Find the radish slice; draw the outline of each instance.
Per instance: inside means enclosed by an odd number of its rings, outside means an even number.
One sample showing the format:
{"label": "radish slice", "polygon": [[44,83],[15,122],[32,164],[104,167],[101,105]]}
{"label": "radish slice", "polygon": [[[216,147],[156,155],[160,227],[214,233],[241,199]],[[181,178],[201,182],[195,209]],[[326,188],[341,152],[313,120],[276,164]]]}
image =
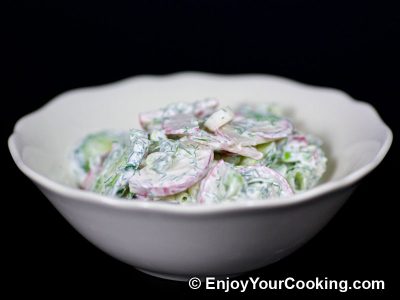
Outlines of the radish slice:
{"label": "radish slice", "polygon": [[218,106],[219,105],[219,101],[217,99],[213,98],[206,98],[206,99],[195,101],[193,104],[193,114],[198,118],[203,118],[208,116],[212,114]]}
{"label": "radish slice", "polygon": [[246,187],[245,196],[250,199],[264,199],[280,197],[293,195],[293,191],[286,179],[282,175],[270,168],[263,166],[250,166],[246,167],[236,167],[236,169],[244,178],[246,182]]}
{"label": "radish slice", "polygon": [[248,157],[258,160],[262,158],[263,154],[253,147],[249,147],[243,146],[235,142],[236,141],[228,137],[221,135],[215,135],[207,132],[203,130],[200,130],[192,135],[185,137],[184,140],[188,140],[204,145],[211,147],[214,151],[224,151],[237,154]]}
{"label": "radish slice", "polygon": [[215,135],[203,130],[201,130],[195,133],[195,134],[183,137],[181,140],[182,141],[186,140],[194,142],[210,147],[214,150],[219,151],[219,150],[223,150],[223,148],[229,147],[234,145],[233,141],[223,136],[217,135]]}
{"label": "radish slice", "polygon": [[215,112],[205,121],[204,126],[213,132],[219,128],[220,127],[228,123],[234,118],[234,114],[232,110],[228,107],[217,110],[216,112]]}
{"label": "radish slice", "polygon": [[166,135],[189,135],[195,133],[195,132],[200,130],[199,125],[199,124],[196,118],[191,115],[186,114],[184,115],[178,115],[172,118],[168,118],[163,121],[162,126],[163,130]]}
{"label": "radish slice", "polygon": [[210,164],[213,159],[213,153],[212,149],[194,143],[174,141],[168,141],[176,146],[168,145],[167,149],[160,149],[160,152],[152,152],[146,159],[145,166],[138,172],[130,178],[129,183],[130,190],[143,197],[147,197],[152,198],[172,195],[184,191],[202,179],[206,174]]}
{"label": "radish slice", "polygon": [[215,109],[219,104],[218,100],[214,99],[206,99],[202,100],[199,100],[192,103],[188,103],[180,102],[171,104],[161,109],[156,110],[139,114],[139,121],[143,129],[148,130],[158,130],[162,128],[163,124],[166,119],[170,119],[179,115],[190,115],[196,118],[203,118],[213,113]]}
{"label": "radish slice", "polygon": [[285,119],[276,117],[276,118],[270,120],[260,121],[240,117],[236,117],[233,121],[217,130],[217,135],[218,134],[231,139],[244,146],[253,146],[286,137],[292,133],[293,129],[292,123]]}
{"label": "radish slice", "polygon": [[232,146],[223,147],[220,149],[229,152],[234,153],[247,157],[257,160],[259,160],[263,158],[263,153],[262,153],[256,149],[257,148],[247,146],[243,146],[239,144],[235,144]]}

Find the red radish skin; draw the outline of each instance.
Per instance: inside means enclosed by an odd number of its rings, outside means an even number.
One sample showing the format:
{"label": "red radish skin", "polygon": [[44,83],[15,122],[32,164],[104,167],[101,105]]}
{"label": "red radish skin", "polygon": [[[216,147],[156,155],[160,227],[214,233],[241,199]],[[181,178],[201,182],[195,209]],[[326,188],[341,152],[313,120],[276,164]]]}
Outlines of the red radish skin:
{"label": "red radish skin", "polygon": [[[165,175],[154,172],[151,168],[146,166],[133,176],[130,180],[130,189],[140,196],[159,197],[169,196],[184,191],[202,179],[207,174],[210,164],[213,160],[213,150],[207,147],[201,146],[200,147],[195,157],[190,159],[196,159],[197,165],[194,167],[188,164],[186,170],[185,168],[181,174],[175,170],[168,169]],[[183,156],[178,158],[176,164],[182,163],[189,158],[184,156]]]}

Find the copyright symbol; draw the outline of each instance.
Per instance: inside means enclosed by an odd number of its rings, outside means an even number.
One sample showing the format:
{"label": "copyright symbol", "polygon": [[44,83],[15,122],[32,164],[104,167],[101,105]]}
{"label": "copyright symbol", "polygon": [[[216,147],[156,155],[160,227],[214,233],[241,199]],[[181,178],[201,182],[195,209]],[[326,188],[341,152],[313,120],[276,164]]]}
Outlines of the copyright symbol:
{"label": "copyright symbol", "polygon": [[193,277],[189,279],[188,283],[190,288],[193,289],[199,289],[201,285],[201,281],[200,279],[196,277]]}

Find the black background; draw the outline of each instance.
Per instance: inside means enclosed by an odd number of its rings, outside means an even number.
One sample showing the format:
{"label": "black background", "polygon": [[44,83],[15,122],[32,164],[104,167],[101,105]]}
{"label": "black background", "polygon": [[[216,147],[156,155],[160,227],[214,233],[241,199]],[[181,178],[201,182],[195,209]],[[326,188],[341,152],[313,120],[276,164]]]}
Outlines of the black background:
{"label": "black background", "polygon": [[[5,240],[3,244],[6,284],[14,293],[27,292],[32,295],[38,292],[77,293],[79,287],[92,294],[111,292],[127,292],[129,298],[137,298],[139,293],[181,296],[224,294],[220,292],[192,291],[185,284],[150,277],[102,253],[74,231],[45,198],[15,167],[6,148],[6,140],[18,118],[38,108],[56,95],[68,89],[110,82],[137,74],[161,74],[189,70],[223,73],[267,73],[280,75],[308,83],[342,89],[354,97],[372,103],[395,134],[395,141],[386,159],[373,173],[366,177],[351,198],[328,226],[310,242],[294,254],[272,265],[241,277],[260,276],[264,279],[282,279],[290,276],[305,280],[325,276],[331,279],[382,279],[386,281],[386,291],[348,292],[352,295],[388,295],[394,293],[398,285],[398,225],[397,196],[398,180],[398,145],[396,140],[398,127],[399,76],[400,30],[399,14],[393,2],[375,1],[275,1],[126,1],[122,2],[24,1],[8,1],[1,18],[3,59],[1,112],[2,152],[6,177],[2,191],[7,193],[3,199],[2,220]],[[258,291],[261,296],[306,294],[317,295],[339,295],[340,292]]]}

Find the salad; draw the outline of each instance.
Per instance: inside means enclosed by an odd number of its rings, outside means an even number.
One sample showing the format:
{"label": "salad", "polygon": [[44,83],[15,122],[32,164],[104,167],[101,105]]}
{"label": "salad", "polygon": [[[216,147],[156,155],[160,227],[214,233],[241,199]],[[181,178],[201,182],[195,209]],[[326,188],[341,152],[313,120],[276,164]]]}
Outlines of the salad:
{"label": "salad", "polygon": [[163,201],[181,204],[186,203],[218,203],[230,201],[262,200],[287,196],[307,190],[315,186],[325,172],[327,159],[321,147],[322,142],[318,137],[297,131],[291,121],[284,117],[276,105],[260,104],[244,104],[233,110],[229,107],[220,107],[217,99],[205,99],[189,103],[180,102],[171,104],[163,108],[139,114],[139,119],[142,129],[132,129],[128,131],[104,131],[90,134],[81,141],[72,153],[72,168],[74,176],[80,188],[109,196],[125,199],[145,199],[151,201]]}

